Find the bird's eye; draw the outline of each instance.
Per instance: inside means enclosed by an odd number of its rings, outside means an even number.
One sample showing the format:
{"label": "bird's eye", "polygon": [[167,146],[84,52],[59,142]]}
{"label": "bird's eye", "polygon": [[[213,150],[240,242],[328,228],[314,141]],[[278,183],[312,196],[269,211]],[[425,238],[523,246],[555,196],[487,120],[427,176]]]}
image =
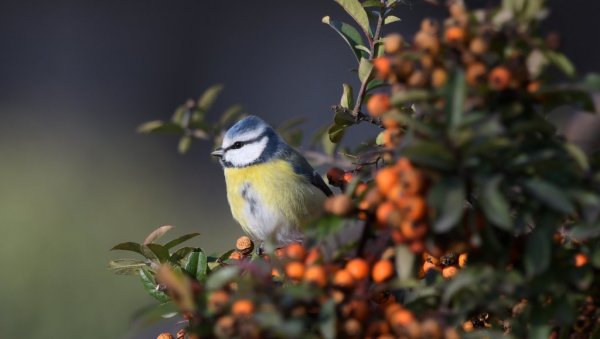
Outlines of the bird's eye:
{"label": "bird's eye", "polygon": [[242,147],[243,145],[243,143],[238,141],[239,142],[235,142],[232,146],[233,149],[238,149]]}

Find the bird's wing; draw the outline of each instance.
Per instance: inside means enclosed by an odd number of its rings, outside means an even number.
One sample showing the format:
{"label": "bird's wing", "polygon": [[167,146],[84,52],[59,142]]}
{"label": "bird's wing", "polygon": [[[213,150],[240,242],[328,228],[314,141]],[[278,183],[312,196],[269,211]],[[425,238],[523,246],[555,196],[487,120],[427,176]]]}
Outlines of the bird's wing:
{"label": "bird's wing", "polygon": [[299,174],[305,177],[310,183],[318,188],[327,196],[331,196],[334,194],[329,187],[324,181],[318,172],[313,169],[313,168],[303,156],[296,151],[290,147],[288,152],[286,152],[286,156],[293,165],[294,171]]}

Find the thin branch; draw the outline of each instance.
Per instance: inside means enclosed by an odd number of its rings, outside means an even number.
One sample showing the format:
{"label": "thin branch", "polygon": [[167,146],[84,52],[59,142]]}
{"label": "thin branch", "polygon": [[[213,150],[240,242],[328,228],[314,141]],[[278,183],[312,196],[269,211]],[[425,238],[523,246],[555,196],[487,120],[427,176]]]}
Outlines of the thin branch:
{"label": "thin branch", "polygon": [[[385,1],[381,0],[382,6],[380,9],[376,29],[372,39],[369,39],[370,49],[370,54],[369,61],[373,61],[376,50],[376,46],[380,36],[384,20]],[[360,115],[365,115],[363,114],[359,114],[365,96],[368,83],[370,79],[370,73],[364,80],[361,84],[360,89],[358,93],[356,103],[352,112],[352,115],[356,117],[357,121],[361,121],[359,119]]]}

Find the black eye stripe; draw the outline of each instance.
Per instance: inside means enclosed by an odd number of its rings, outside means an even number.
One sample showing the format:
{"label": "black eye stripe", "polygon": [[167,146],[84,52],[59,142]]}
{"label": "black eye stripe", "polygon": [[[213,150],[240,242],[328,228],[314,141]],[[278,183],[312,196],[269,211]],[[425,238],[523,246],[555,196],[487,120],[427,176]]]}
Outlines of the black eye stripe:
{"label": "black eye stripe", "polygon": [[233,149],[238,149],[244,146],[245,145],[250,144],[256,142],[260,140],[268,134],[265,132],[256,137],[255,138],[243,141],[237,141],[228,147],[224,149],[224,152],[228,152],[226,151]]}

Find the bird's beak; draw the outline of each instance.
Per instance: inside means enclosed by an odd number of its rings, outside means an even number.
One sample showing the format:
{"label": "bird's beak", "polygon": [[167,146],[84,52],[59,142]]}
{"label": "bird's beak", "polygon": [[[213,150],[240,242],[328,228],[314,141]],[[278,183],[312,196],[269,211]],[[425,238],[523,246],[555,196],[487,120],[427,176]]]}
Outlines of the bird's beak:
{"label": "bird's beak", "polygon": [[223,156],[224,152],[222,148],[219,148],[215,149],[212,153],[211,151],[211,155],[216,157],[221,158]]}

